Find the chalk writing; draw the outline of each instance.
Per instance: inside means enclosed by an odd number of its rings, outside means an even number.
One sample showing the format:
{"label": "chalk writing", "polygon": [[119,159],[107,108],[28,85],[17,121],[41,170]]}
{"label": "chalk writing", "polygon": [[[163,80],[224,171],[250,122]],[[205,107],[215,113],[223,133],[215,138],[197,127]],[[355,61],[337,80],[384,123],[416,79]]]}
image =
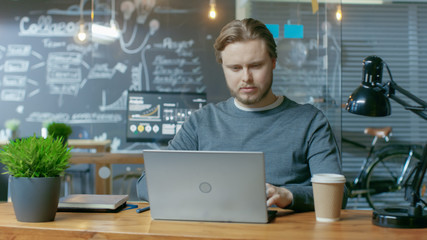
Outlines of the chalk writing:
{"label": "chalk writing", "polygon": [[2,83],[4,87],[25,87],[26,83],[26,76],[18,75],[4,75]]}
{"label": "chalk writing", "polygon": [[27,72],[29,67],[29,61],[25,60],[13,59],[9,60],[6,60],[4,66],[4,71],[7,72]]}
{"label": "chalk writing", "polygon": [[78,22],[64,22],[54,23],[52,20],[52,16],[47,16],[41,15],[36,23],[31,23],[30,18],[26,16],[21,18],[19,26],[19,36],[46,37],[50,37],[54,36],[65,37],[73,36],[78,29]]}
{"label": "chalk writing", "polygon": [[80,123],[116,123],[122,121],[122,116],[119,114],[94,113],[76,113],[72,114],[66,113],[62,113],[40,112],[32,112],[26,119],[27,122],[38,122],[42,123],[47,121],[51,121],[67,123],[73,124]]}
{"label": "chalk writing", "polygon": [[104,64],[96,64],[91,68],[89,73],[88,75],[88,79],[111,79],[115,72],[115,69],[113,68],[108,68],[108,64],[106,63],[102,63]]}
{"label": "chalk writing", "polygon": [[82,61],[82,54],[73,52],[53,52],[49,53],[47,62],[46,71],[46,83],[49,87],[50,91],[50,94],[64,95],[77,95],[79,91],[80,87],[80,83],[82,79],[82,75],[80,66]]}
{"label": "chalk writing", "polygon": [[31,53],[32,48],[31,45],[15,44],[10,44],[9,46],[8,44],[6,56],[29,56]]}
{"label": "chalk writing", "polygon": [[141,63],[137,66],[132,66],[131,71],[131,80],[132,82],[130,88],[129,86],[129,90],[134,91],[138,91],[142,90],[142,81],[141,77],[142,73],[142,65]]}
{"label": "chalk writing", "polygon": [[114,102],[108,105],[106,103],[106,92],[104,89],[102,92],[102,104],[103,105],[99,106],[100,111],[102,112],[110,110],[126,110],[126,106],[127,96],[128,96],[127,91],[123,91],[121,96]]}
{"label": "chalk writing", "polygon": [[154,47],[159,48],[177,50],[175,51],[179,51],[184,48],[191,48],[194,44],[194,40],[180,41],[173,41],[172,38],[168,37],[169,38],[165,38],[162,43],[158,43],[154,44]]}
{"label": "chalk writing", "polygon": [[25,90],[23,89],[2,89],[0,95],[0,99],[3,101],[15,101],[19,102],[24,100],[25,96]]}
{"label": "chalk writing", "polygon": [[170,37],[166,37],[161,42],[153,43],[153,48],[148,50],[147,51],[147,59],[153,58],[149,62],[152,70],[149,77],[152,85],[158,91],[181,91],[186,92],[191,91],[195,92],[204,89],[203,81],[204,77],[202,71],[201,62],[199,56],[195,55],[193,49],[195,42],[193,39],[177,41]]}
{"label": "chalk writing", "polygon": [[66,46],[66,42],[65,41],[55,42],[48,38],[44,39],[43,38],[42,42],[45,48],[60,48]]}

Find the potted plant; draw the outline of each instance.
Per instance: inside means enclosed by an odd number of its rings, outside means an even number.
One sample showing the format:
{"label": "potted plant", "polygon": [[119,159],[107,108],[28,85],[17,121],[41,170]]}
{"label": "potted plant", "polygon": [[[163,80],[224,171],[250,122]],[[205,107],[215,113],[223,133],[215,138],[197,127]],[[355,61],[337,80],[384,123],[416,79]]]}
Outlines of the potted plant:
{"label": "potted plant", "polygon": [[64,123],[60,123],[52,122],[47,127],[48,135],[52,136],[54,138],[62,138],[63,143],[66,144],[69,136],[72,132],[72,128],[68,125]]}
{"label": "potted plant", "polygon": [[11,180],[10,184],[11,196],[16,217],[18,221],[27,222],[38,222],[53,221],[55,217],[59,200],[61,179],[60,177],[69,166],[69,160],[71,156],[70,149],[62,143],[60,139],[54,139],[51,135],[46,138],[38,138],[35,134],[31,137],[15,140],[4,146],[0,153],[0,161],[4,166],[6,173],[10,175]]}
{"label": "potted plant", "polygon": [[5,122],[5,124],[6,132],[9,139],[9,140],[13,140],[17,138],[18,138],[18,131],[20,124],[20,120],[18,119],[10,119]]}

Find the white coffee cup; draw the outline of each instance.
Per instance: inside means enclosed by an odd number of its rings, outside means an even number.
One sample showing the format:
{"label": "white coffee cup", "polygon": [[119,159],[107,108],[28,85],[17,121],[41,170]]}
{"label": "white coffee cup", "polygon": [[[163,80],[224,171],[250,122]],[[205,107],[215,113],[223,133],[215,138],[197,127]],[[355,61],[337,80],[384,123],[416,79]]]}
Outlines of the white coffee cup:
{"label": "white coffee cup", "polygon": [[338,174],[333,174],[326,173],[322,174],[314,174],[311,179],[313,187],[313,191],[314,201],[315,208],[316,220],[320,222],[332,222],[337,221],[340,219],[344,189],[344,185],[346,181],[345,176]]}

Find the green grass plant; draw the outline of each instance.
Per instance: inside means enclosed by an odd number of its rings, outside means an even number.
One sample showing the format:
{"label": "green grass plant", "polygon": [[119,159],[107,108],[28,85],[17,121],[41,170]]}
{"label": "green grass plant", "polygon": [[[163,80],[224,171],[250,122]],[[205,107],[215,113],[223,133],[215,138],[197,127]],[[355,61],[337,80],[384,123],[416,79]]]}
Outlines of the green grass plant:
{"label": "green grass plant", "polygon": [[4,168],[7,171],[3,174],[9,174],[15,177],[27,177],[31,178],[36,177],[56,177],[62,175],[69,166],[69,160],[71,156],[70,149],[62,143],[62,138],[55,138],[49,135],[46,139],[37,137],[35,134],[31,137],[25,138],[12,141],[1,149],[0,150],[0,162],[5,165]]}
{"label": "green grass plant", "polygon": [[68,138],[68,137],[72,132],[72,128],[68,125],[64,123],[60,123],[52,122],[47,126],[48,134],[49,135],[53,136],[55,138],[63,137],[64,138]]}

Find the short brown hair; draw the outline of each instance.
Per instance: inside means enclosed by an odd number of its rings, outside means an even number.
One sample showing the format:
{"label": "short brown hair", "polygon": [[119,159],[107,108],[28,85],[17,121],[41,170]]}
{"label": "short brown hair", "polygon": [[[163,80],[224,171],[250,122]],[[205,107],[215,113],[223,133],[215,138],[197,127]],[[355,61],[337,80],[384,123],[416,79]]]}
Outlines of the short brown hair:
{"label": "short brown hair", "polygon": [[264,41],[267,47],[268,52],[271,58],[277,58],[276,44],[273,36],[264,23],[260,21],[251,18],[247,18],[242,20],[234,20],[229,23],[223,27],[221,31],[214,44],[216,59],[218,63],[222,64],[222,60],[221,53],[225,48],[229,44],[236,42],[243,41],[260,39]]}

